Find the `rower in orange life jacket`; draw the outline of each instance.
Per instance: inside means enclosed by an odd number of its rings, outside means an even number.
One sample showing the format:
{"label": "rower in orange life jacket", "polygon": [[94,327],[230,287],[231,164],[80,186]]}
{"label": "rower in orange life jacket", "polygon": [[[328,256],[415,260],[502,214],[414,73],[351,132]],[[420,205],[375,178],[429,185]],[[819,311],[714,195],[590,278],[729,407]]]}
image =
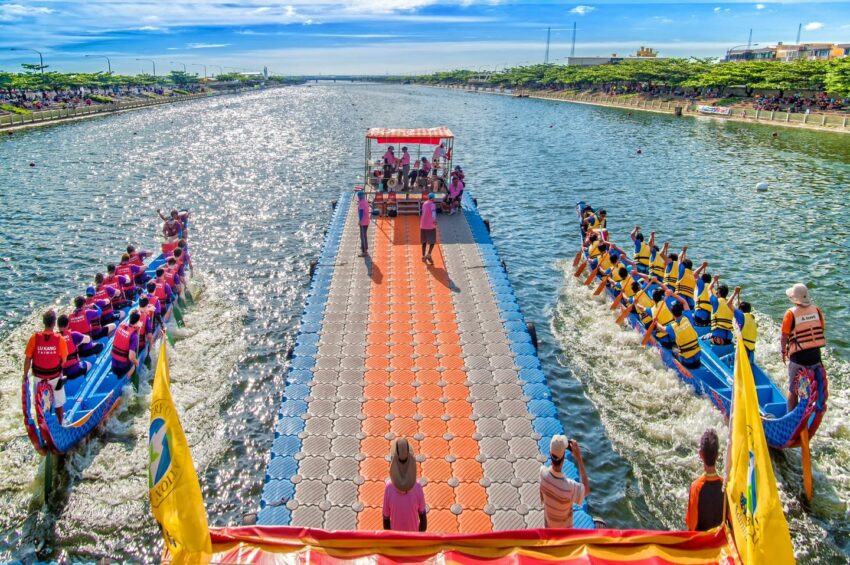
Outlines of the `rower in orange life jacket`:
{"label": "rower in orange life jacket", "polygon": [[120,293],[112,287],[107,287],[102,285],[97,289],[91,286],[86,288],[86,305],[90,307],[95,306],[101,310],[101,325],[105,326],[121,320],[123,316],[123,312],[119,310],[113,310],[112,299]]}
{"label": "rower in orange life jacket", "polygon": [[165,269],[161,267],[156,270],[156,277],[153,282],[155,286],[154,294],[162,305],[170,305],[174,298],[174,291],[165,279]]}
{"label": "rower in orange life jacket", "polygon": [[44,330],[31,335],[26,347],[23,375],[24,380],[27,380],[31,368],[36,378],[47,382],[53,391],[53,404],[58,422],[62,425],[64,412],[63,407],[65,402],[64,383],[62,379],[62,368],[67,359],[68,353],[66,342],[60,334],[53,332],[56,321],[56,313],[50,309],[42,317]]}
{"label": "rower in orange life jacket", "polygon": [[81,296],[77,296],[74,300],[74,305],[75,309],[69,316],[69,328],[70,330],[89,335],[94,341],[111,335],[115,329],[115,324],[111,323],[104,325],[101,324],[102,313],[99,307],[94,304],[89,305],[85,297]]}
{"label": "rower in orange life jacket", "polygon": [[137,355],[139,347],[138,325],[140,318],[138,310],[133,309],[127,320],[121,323],[116,331],[113,341],[111,353],[112,365],[112,372],[119,377],[131,377],[137,368],[138,364],[138,359]]}
{"label": "rower in orange life jacket", "polygon": [[799,372],[806,369],[812,369],[825,382],[826,376],[822,363],[821,350],[826,345],[825,334],[825,322],[823,312],[812,303],[806,285],[799,283],[786,290],[786,294],[793,305],[784,315],[781,328],[780,346],[783,362],[787,362],[789,382],[788,410],[792,410],[798,404],[797,382]]}
{"label": "rower in orange life jacket", "polygon": [[[112,287],[120,292],[113,299],[113,308],[117,309],[126,308],[132,304],[132,300],[123,293],[123,288],[128,287],[134,288],[133,281],[126,277],[115,275],[116,266],[111,263],[107,265],[107,272],[105,276],[101,275],[102,281],[101,285]],[[97,285],[97,276],[95,281]]]}
{"label": "rower in orange life jacket", "polygon": [[75,379],[86,375],[91,368],[91,363],[87,361],[83,361],[81,357],[88,357],[97,355],[103,350],[103,343],[93,343],[89,335],[69,329],[69,317],[63,314],[59,316],[57,321],[58,333],[64,338],[67,348],[67,356],[66,361],[63,365],[63,375],[69,379]]}
{"label": "rower in orange life jacket", "polygon": [[179,273],[179,267],[177,263],[177,259],[174,257],[169,258],[165,269],[164,278],[167,284],[171,287],[174,294],[178,296],[182,294],[183,284],[182,278]]}

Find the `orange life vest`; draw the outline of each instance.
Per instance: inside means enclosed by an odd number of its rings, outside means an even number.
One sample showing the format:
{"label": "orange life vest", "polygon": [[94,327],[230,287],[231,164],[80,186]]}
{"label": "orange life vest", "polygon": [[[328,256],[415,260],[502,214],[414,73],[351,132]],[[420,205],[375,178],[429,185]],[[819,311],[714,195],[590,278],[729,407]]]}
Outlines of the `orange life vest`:
{"label": "orange life vest", "polygon": [[66,343],[68,353],[63,368],[70,368],[76,366],[79,362],[79,356],[76,345],[74,342],[71,330],[67,329],[61,331],[61,335]]}
{"label": "orange life vest", "polygon": [[789,355],[805,350],[820,348],[826,346],[822,313],[819,308],[813,305],[807,306],[801,306],[797,305],[790,309],[794,317],[794,322],[789,339],[788,348]]}
{"label": "orange life vest", "polygon": [[35,347],[32,359],[32,369],[35,376],[44,380],[51,380],[62,375],[62,363],[59,354],[59,345],[61,336],[52,332],[37,332],[35,335]]}
{"label": "orange life vest", "polygon": [[112,360],[122,363],[130,363],[129,354],[131,350],[130,347],[131,339],[138,329],[126,323],[122,323],[116,330],[111,353]]}

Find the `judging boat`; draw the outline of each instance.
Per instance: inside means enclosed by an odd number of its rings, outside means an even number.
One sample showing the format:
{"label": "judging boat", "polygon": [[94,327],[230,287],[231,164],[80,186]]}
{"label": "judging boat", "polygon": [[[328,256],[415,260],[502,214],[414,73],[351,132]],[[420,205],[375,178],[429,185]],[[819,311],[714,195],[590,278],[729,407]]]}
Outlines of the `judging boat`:
{"label": "judging boat", "polygon": [[[798,405],[789,412],[786,397],[765,371],[754,361],[752,367],[766,439],[769,446],[778,449],[793,447],[803,447],[804,473],[808,473],[808,440],[815,434],[827,409],[828,388],[826,378],[809,370],[800,372],[797,387]],[[660,346],[652,336],[645,339],[646,345],[658,352],[664,364],[675,371],[681,380],[691,386],[697,394],[707,396],[711,401],[727,418],[730,414],[734,364],[734,345],[715,345],[707,338],[711,328],[693,325],[700,337],[701,367],[694,369],[688,368],[678,361],[671,350]],[[646,329],[635,311],[631,309],[624,321],[643,337],[646,333]],[[609,299],[614,300],[619,294],[609,285],[605,285],[605,291]],[[579,202],[575,209],[580,219],[587,205],[583,202]],[[692,311],[688,310],[683,314],[693,322]],[[587,249],[582,245],[582,255],[587,260]],[[594,278],[602,282],[602,274],[597,272]],[[632,265],[624,262],[625,267],[631,274]],[[607,241],[607,231],[598,232]],[[675,300],[667,297],[668,308]]]}
{"label": "judging boat", "polygon": [[[138,391],[139,383],[150,375],[150,353],[155,350],[163,334],[156,329],[149,337],[144,348],[138,351],[139,365],[131,378],[119,377],[113,372],[111,354],[114,336],[108,336],[95,341],[104,345],[102,351],[96,356],[81,358],[92,364],[86,376],[66,380],[64,387],[66,397],[64,421],[60,424],[53,408],[53,391],[49,384],[36,378],[24,378],[22,384],[22,405],[25,429],[34,447],[41,455],[67,453],[95,432],[100,425],[105,422],[120,404],[124,387],[130,384]],[[158,268],[163,267],[177,245],[173,244],[162,244],[162,253],[145,265],[145,274],[153,280]],[[172,306],[162,311],[162,318],[166,325],[173,324],[172,320],[180,318],[179,309]],[[133,304],[121,309],[125,318],[138,303],[138,298]]]}

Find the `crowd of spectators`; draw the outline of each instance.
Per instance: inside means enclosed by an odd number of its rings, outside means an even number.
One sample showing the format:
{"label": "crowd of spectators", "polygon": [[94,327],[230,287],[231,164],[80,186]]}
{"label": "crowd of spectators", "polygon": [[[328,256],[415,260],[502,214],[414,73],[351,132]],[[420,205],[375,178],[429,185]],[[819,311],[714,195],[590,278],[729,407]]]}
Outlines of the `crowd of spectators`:
{"label": "crowd of spectators", "polygon": [[753,101],[753,107],[758,110],[777,111],[787,111],[793,113],[803,113],[815,111],[819,112],[836,111],[842,111],[847,105],[847,100],[842,100],[830,97],[824,94],[819,94],[814,97],[803,97],[795,94],[790,96],[758,96]]}
{"label": "crowd of spectators", "polygon": [[[172,88],[166,88],[156,85],[150,86],[114,87],[93,89],[89,88],[79,88],[54,91],[38,91],[6,90],[0,91],[0,106],[7,105],[31,111],[37,111],[55,109],[76,108],[101,103],[105,103],[103,99],[108,98],[115,102],[144,98],[154,95],[161,96],[176,96],[182,94],[177,92]],[[194,93],[203,91],[204,87],[200,85],[181,85],[178,90]],[[0,107],[0,113],[4,112]]]}

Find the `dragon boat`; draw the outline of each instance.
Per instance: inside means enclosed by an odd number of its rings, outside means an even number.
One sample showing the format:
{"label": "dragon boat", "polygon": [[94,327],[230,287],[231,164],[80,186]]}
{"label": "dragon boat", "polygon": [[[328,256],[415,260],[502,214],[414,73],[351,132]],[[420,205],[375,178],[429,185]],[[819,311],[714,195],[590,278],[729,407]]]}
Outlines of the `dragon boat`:
{"label": "dragon boat", "polygon": [[[811,482],[808,441],[816,432],[827,409],[828,388],[826,376],[807,369],[799,373],[797,383],[798,405],[789,412],[786,397],[769,375],[754,361],[752,367],[766,440],[770,447],[778,449],[801,447],[803,451],[804,484],[807,496],[811,499]],[[677,360],[672,350],[660,346],[652,336],[646,337],[646,329],[635,311],[631,309],[624,321],[643,337],[646,345],[659,353],[663,363],[673,371],[700,396],[707,396],[715,407],[725,416],[729,418],[733,394],[734,345],[715,345],[709,339],[710,328],[693,325],[700,338],[701,366],[694,369],[686,367]],[[607,296],[613,302],[619,294],[607,283],[604,287]],[[582,214],[587,207],[583,201],[576,205],[580,228]],[[693,324],[693,312],[688,310],[683,313]],[[630,262],[622,262],[630,274],[633,266]],[[587,249],[582,245],[581,256],[587,261]],[[600,235],[608,242],[607,230],[601,230]],[[597,272],[593,278],[601,282],[604,278]],[[667,297],[667,304],[669,308],[675,299]]]}
{"label": "dragon boat", "polygon": [[[136,391],[141,381],[148,378],[150,371],[150,355],[162,337],[162,332],[154,331],[143,348],[138,352],[139,366],[130,379],[116,376],[111,369],[111,352],[114,335],[102,338],[95,342],[103,344],[103,349],[98,355],[81,358],[92,365],[88,373],[83,377],[67,380],[64,386],[66,396],[64,422],[60,424],[53,409],[53,392],[48,383],[34,378],[24,378],[22,384],[22,405],[25,429],[34,447],[41,455],[62,455],[72,450],[97,430],[120,405],[124,387],[131,383]],[[145,274],[150,278],[154,278],[157,269],[165,264],[176,244],[162,244],[162,253],[148,263],[145,268]],[[182,320],[178,309],[171,305],[161,315],[166,325],[173,324],[173,320]],[[121,309],[125,318],[138,303],[138,298],[133,304]]]}

